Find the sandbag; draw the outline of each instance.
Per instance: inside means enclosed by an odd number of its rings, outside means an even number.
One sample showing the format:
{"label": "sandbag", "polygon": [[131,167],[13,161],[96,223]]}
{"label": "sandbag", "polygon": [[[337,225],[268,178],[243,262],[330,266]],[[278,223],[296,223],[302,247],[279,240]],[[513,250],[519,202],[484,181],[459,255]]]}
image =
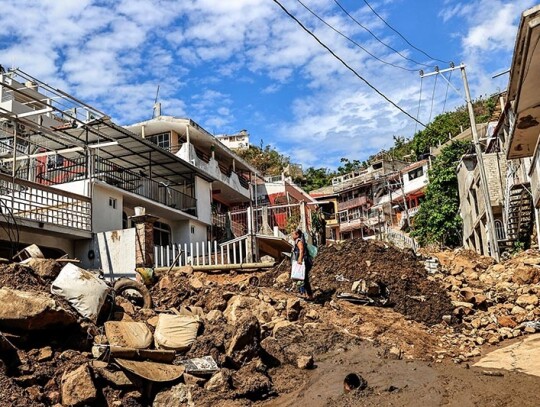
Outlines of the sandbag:
{"label": "sandbag", "polygon": [[75,309],[79,314],[95,323],[98,317],[105,300],[111,289],[104,281],[100,279],[94,274],[78,267],[73,264],[69,263],[63,267],[58,276],[53,282],[51,286],[51,293],[66,299]]}
{"label": "sandbag", "polygon": [[179,315],[159,314],[158,321],[154,334],[154,340],[156,348],[161,349],[165,349],[181,351],[188,351],[197,336],[200,322],[198,317],[183,315]]}
{"label": "sandbag", "polygon": [[116,346],[139,349],[147,349],[152,343],[152,333],[144,322],[118,321],[107,321],[104,325],[108,343],[112,346]]}

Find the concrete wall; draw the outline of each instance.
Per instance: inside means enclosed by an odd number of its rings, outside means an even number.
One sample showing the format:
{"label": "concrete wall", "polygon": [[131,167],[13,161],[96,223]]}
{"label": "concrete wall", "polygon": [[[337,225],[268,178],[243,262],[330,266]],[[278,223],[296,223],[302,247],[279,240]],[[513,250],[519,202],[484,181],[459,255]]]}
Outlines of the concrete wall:
{"label": "concrete wall", "polygon": [[76,194],[82,195],[90,198],[90,184],[89,180],[78,180],[80,181],[75,181],[67,183],[52,186],[57,189],[67,191]]}
{"label": "concrete wall", "polygon": [[62,250],[70,256],[68,257],[75,257],[75,244],[73,240],[65,238],[50,235],[44,231],[40,232],[36,231],[36,232],[20,229],[19,232],[19,236],[20,246],[24,247],[31,244],[35,244],[39,246]]}
{"label": "concrete wall", "polygon": [[101,267],[106,277],[112,280],[116,278],[128,276],[132,277],[134,274],[136,260],[135,251],[135,228],[129,228],[131,229],[117,230],[97,234],[97,240],[99,255],[101,262]]}
{"label": "concrete wall", "polygon": [[[92,204],[92,214],[93,232],[102,232],[122,229],[123,195],[119,192],[103,188],[98,184],[94,184]],[[116,199],[116,208],[110,207],[110,198]]]}

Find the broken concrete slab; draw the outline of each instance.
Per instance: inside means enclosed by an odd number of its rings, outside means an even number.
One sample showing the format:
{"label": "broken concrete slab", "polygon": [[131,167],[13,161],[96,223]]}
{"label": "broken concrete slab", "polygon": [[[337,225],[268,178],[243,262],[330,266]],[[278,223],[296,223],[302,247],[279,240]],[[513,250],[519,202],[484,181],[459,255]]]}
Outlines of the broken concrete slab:
{"label": "broken concrete slab", "polygon": [[228,305],[224,312],[224,315],[230,325],[234,325],[241,316],[247,313],[255,315],[261,324],[269,322],[275,317],[276,313],[275,309],[272,306],[265,302],[253,297],[248,297],[239,295],[235,295],[228,301]]}
{"label": "broken concrete slab", "polygon": [[75,323],[76,319],[74,314],[59,306],[57,302],[47,294],[25,291],[16,290],[4,287],[0,289],[0,327],[28,330],[37,330],[60,325],[70,325]]}
{"label": "broken concrete slab", "polygon": [[488,369],[500,369],[525,373],[536,376],[540,376],[540,334],[535,334],[526,337],[522,340],[518,342],[500,349],[491,352],[485,356],[472,366]]}
{"label": "broken concrete slab", "polygon": [[191,386],[181,383],[171,388],[160,391],[156,396],[152,405],[152,407],[186,406],[191,407],[195,406],[192,399],[190,388]]}

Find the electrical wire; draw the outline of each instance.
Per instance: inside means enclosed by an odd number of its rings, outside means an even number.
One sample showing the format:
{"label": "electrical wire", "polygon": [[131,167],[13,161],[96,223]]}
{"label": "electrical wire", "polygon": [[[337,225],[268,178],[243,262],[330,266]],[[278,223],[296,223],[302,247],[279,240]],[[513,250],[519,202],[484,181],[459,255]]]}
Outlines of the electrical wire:
{"label": "electrical wire", "polygon": [[291,18],[305,31],[311,36],[324,48],[335,58],[344,66],[348,69],[357,77],[380,96],[393,106],[404,114],[411,119],[424,127],[428,127],[426,125],[414,117],[390,99],[383,93],[379,90],[363,77],[353,68],[349,65],[332,50],[325,44],[313,33],[307,28],[277,0],[272,0]]}
{"label": "electrical wire", "polygon": [[411,72],[416,72],[418,69],[412,69],[401,66],[384,60],[378,57],[372,53],[356,41],[346,35],[331,25],[318,15],[311,9],[300,0],[296,1],[301,4],[304,8],[320,21],[335,32],[340,35],[372,57],[373,58],[382,63],[396,68]]}
{"label": "electrical wire", "polygon": [[410,46],[423,54],[428,58],[432,60],[444,63],[447,63],[451,61],[443,61],[443,60],[432,57],[428,54],[408,41],[398,30],[394,28],[379,15],[368,2],[367,0],[363,0],[364,2],[377,17],[388,27],[398,35]]}
{"label": "electrical wire", "polygon": [[404,59],[414,63],[421,66],[428,67],[432,67],[434,66],[423,63],[417,61],[404,55],[399,51],[387,43],[381,40],[378,36],[352,16],[337,0],[333,0],[336,4],[349,18],[366,31],[381,44],[388,48],[397,54]]}

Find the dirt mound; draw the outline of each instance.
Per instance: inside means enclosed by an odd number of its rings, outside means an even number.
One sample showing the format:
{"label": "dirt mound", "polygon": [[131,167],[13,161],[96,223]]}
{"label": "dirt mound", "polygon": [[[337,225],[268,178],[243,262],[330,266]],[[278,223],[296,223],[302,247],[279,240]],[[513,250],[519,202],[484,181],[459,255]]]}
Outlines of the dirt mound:
{"label": "dirt mound", "polygon": [[437,282],[428,280],[424,267],[412,253],[405,252],[380,242],[368,241],[356,239],[328,247],[322,248],[315,260],[311,275],[311,284],[319,290],[319,296],[330,297],[338,292],[350,292],[352,283],[357,280],[364,279],[382,283],[388,287],[390,296],[390,302],[396,311],[400,312],[408,318],[431,325],[440,323],[444,315],[450,315],[453,309],[450,299],[442,285]]}
{"label": "dirt mound", "polygon": [[40,276],[34,270],[34,269],[28,266],[15,263],[0,266],[0,287],[6,287],[14,289],[34,291],[49,292],[50,290],[50,283]]}

